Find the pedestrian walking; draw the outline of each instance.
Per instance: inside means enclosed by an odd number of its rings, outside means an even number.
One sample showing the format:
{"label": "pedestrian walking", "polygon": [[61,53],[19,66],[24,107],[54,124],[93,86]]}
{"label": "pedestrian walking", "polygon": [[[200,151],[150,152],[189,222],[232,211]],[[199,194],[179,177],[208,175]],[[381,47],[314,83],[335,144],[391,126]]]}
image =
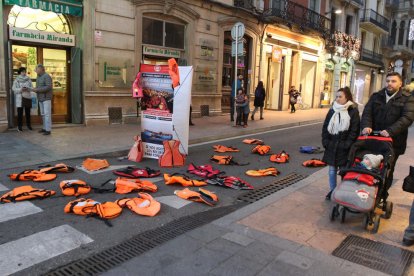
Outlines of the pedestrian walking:
{"label": "pedestrian walking", "polygon": [[339,88],[336,94],[336,98],[332,106],[329,110],[325,119],[322,130],[322,144],[325,149],[323,158],[322,160],[329,165],[329,184],[330,188],[329,192],[326,196],[327,201],[331,199],[331,195],[337,184],[337,174],[338,168],[346,165],[349,150],[359,135],[360,129],[360,119],[357,105],[353,101],[352,94],[349,87]]}
{"label": "pedestrian walking", "polygon": [[15,103],[17,110],[17,122],[18,126],[17,129],[19,132],[23,131],[22,127],[23,123],[23,110],[25,114],[27,128],[32,131],[31,123],[31,119],[30,112],[32,105],[31,93],[30,92],[32,88],[32,82],[30,78],[26,73],[27,71],[25,67],[20,67],[18,70],[18,75],[13,83],[12,89],[15,95]]}
{"label": "pedestrian walking", "polygon": [[402,90],[402,79],[400,74],[396,72],[386,74],[386,87],[375,93],[371,96],[363,111],[361,122],[362,134],[368,135],[375,131],[379,131],[380,135],[386,137],[391,137],[393,140],[394,158],[390,165],[390,172],[385,182],[385,193],[384,198],[386,199],[388,195],[388,190],[392,184],[395,165],[399,156],[405,153],[408,133],[408,128],[412,123],[414,119],[414,97],[408,92]]}
{"label": "pedestrian walking", "polygon": [[260,109],[260,120],[263,120],[263,111],[266,94],[262,81],[259,81],[258,85],[256,88],[255,92],[254,107],[255,107],[253,111],[251,116],[251,120],[254,120],[254,116],[258,109]]}
{"label": "pedestrian walking", "polygon": [[45,68],[42,64],[38,64],[36,67],[37,78],[36,83],[36,87],[31,90],[37,93],[40,110],[42,118],[43,126],[39,132],[46,136],[51,134],[52,121],[51,114],[53,91],[53,84],[52,79],[49,74],[45,72]]}
{"label": "pedestrian walking", "polygon": [[291,86],[291,87],[288,93],[289,93],[289,101],[291,109],[291,113],[295,113],[296,112],[295,105],[297,103],[297,99],[300,94],[300,92],[299,91],[295,89],[295,86]]}
{"label": "pedestrian walking", "polygon": [[234,84],[234,80],[232,83],[232,89],[230,99],[230,117],[231,121],[234,121],[234,117],[235,107],[234,102],[235,104],[235,98],[237,95],[237,91],[242,88],[243,88],[243,84],[242,79],[243,81],[243,76],[241,75],[239,75],[237,80],[237,84],[235,88]]}

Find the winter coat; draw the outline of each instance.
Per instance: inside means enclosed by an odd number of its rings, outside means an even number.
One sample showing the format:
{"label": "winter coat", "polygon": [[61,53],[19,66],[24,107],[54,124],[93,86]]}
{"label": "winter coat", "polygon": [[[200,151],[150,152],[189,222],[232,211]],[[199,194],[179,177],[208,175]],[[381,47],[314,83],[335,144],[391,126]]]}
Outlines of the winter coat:
{"label": "winter coat", "polygon": [[407,144],[408,128],[414,120],[414,96],[407,92],[401,90],[395,93],[398,93],[386,103],[385,88],[373,94],[370,98],[364,109],[361,120],[361,129],[368,127],[373,129],[373,131],[379,131],[386,130],[393,139],[393,146],[395,154],[399,155],[404,154]]}
{"label": "winter coat", "polygon": [[42,74],[37,76],[36,85],[37,93],[39,102],[47,101],[52,99],[53,91],[53,84],[52,79],[49,74],[45,73]]}
{"label": "winter coat", "polygon": [[22,97],[29,99],[31,99],[31,94],[29,90],[27,91],[22,91],[22,88],[25,87],[32,88],[32,82],[29,76],[25,75],[27,76],[18,75],[14,81],[13,84],[12,89],[15,95],[15,101],[16,107],[22,107]]}
{"label": "winter coat", "polygon": [[360,131],[360,119],[358,110],[357,106],[353,105],[348,108],[348,113],[350,117],[350,125],[348,130],[340,132],[340,133],[333,135],[328,132],[328,127],[330,120],[334,113],[333,107],[329,110],[324,122],[322,130],[322,144],[325,149],[323,158],[322,160],[329,165],[334,166],[344,166],[348,159],[348,154],[351,147],[359,135]]}
{"label": "winter coat", "polygon": [[255,93],[254,106],[257,107],[262,107],[264,106],[265,96],[266,98],[266,93],[264,88],[261,88],[257,87]]}
{"label": "winter coat", "polygon": [[289,100],[290,104],[295,104],[297,103],[297,99],[300,94],[301,93],[296,90],[291,90],[287,93],[289,93]]}

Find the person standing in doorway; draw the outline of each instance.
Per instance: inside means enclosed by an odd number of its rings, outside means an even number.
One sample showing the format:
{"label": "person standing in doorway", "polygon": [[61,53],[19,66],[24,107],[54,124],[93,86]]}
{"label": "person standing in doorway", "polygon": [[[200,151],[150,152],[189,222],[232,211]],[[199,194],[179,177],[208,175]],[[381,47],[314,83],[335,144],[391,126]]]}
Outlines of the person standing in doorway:
{"label": "person standing in doorway", "polygon": [[251,116],[251,120],[254,120],[254,116],[258,109],[260,108],[260,120],[263,120],[263,111],[266,94],[262,81],[259,81],[258,85],[255,91],[255,95],[254,104],[255,107],[253,111]]}
{"label": "person standing in doorway", "polygon": [[352,145],[358,137],[360,130],[360,121],[359,112],[357,106],[353,101],[352,94],[348,86],[343,88],[340,88],[336,94],[336,98],[325,119],[322,129],[322,144],[325,149],[323,158],[322,160],[329,165],[329,184],[330,188],[328,193],[326,196],[326,200],[330,200],[332,192],[336,188],[337,180],[337,174],[338,168],[344,166],[347,161],[348,153]]}
{"label": "person standing in doorway", "polygon": [[288,93],[289,93],[289,101],[291,108],[291,113],[295,113],[296,112],[295,105],[297,103],[297,99],[300,94],[300,92],[299,91],[295,89],[295,86],[291,86],[291,87]]}
{"label": "person standing in doorway", "polygon": [[27,129],[32,130],[30,112],[32,105],[31,93],[30,92],[32,88],[32,83],[30,77],[26,73],[26,68],[21,66],[18,70],[18,75],[13,83],[12,89],[15,95],[15,103],[17,108],[18,122],[18,127],[17,129],[20,133],[22,131],[23,117],[23,109],[25,114]]}
{"label": "person standing in doorway", "polygon": [[237,95],[237,91],[243,87],[243,76],[241,75],[239,75],[237,80],[237,84],[235,88],[234,86],[234,82],[232,82],[232,88],[230,100],[230,113],[231,121],[234,121],[235,102],[235,99]]}
{"label": "person standing in doorway", "polygon": [[43,123],[43,128],[39,132],[46,136],[51,134],[52,121],[51,116],[52,116],[51,112],[53,91],[53,84],[52,79],[49,74],[46,73],[43,65],[39,63],[36,67],[37,78],[36,83],[36,87],[31,90],[37,93],[39,105]]}

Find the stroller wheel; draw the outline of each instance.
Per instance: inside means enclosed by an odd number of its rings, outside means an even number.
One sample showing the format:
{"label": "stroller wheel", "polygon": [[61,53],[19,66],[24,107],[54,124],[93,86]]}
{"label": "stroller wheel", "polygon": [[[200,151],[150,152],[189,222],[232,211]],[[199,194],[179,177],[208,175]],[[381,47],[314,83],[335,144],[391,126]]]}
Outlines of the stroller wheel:
{"label": "stroller wheel", "polygon": [[380,217],[386,218],[384,219],[389,219],[391,217],[393,210],[393,203],[391,202],[386,202],[386,204],[383,209],[386,212]]}
{"label": "stroller wheel", "polygon": [[330,216],[330,220],[332,221],[336,220],[335,219],[338,215],[338,207],[336,206],[335,205],[332,209]]}
{"label": "stroller wheel", "polygon": [[341,218],[340,222],[343,223],[345,222],[346,212],[346,208],[344,207],[343,206],[340,213],[341,217]]}

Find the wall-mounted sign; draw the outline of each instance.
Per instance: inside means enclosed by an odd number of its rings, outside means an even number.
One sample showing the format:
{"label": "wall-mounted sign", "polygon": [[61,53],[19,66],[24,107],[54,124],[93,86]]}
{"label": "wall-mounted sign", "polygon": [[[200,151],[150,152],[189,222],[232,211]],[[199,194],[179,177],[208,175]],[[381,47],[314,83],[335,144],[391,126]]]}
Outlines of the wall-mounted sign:
{"label": "wall-mounted sign", "polygon": [[100,87],[130,87],[131,83],[131,72],[130,68],[131,68],[130,60],[120,60],[119,58],[113,57],[99,56],[98,60],[99,62],[99,80],[98,82]]}
{"label": "wall-mounted sign", "polygon": [[282,60],[282,48],[277,46],[273,46],[272,51],[272,62],[276,62],[280,63]]}
{"label": "wall-mounted sign", "polygon": [[182,53],[178,50],[171,49],[165,48],[156,47],[152,46],[143,46],[143,54],[145,55],[149,55],[167,57],[180,58],[181,54]]}
{"label": "wall-mounted sign", "polygon": [[34,9],[38,9],[57,13],[62,14],[67,14],[75,16],[82,16],[82,1],[78,0],[4,0],[5,5],[17,5],[23,7],[28,7]]}
{"label": "wall-mounted sign", "polygon": [[209,84],[215,84],[217,71],[217,65],[214,63],[203,63],[198,65],[197,66],[195,72],[196,76],[196,80],[200,83]]}
{"label": "wall-mounted sign", "polygon": [[16,28],[9,26],[9,36],[10,40],[15,40],[33,42],[52,44],[58,45],[71,46],[75,46],[75,37],[74,35],[58,33],[45,32],[41,31],[26,29]]}

